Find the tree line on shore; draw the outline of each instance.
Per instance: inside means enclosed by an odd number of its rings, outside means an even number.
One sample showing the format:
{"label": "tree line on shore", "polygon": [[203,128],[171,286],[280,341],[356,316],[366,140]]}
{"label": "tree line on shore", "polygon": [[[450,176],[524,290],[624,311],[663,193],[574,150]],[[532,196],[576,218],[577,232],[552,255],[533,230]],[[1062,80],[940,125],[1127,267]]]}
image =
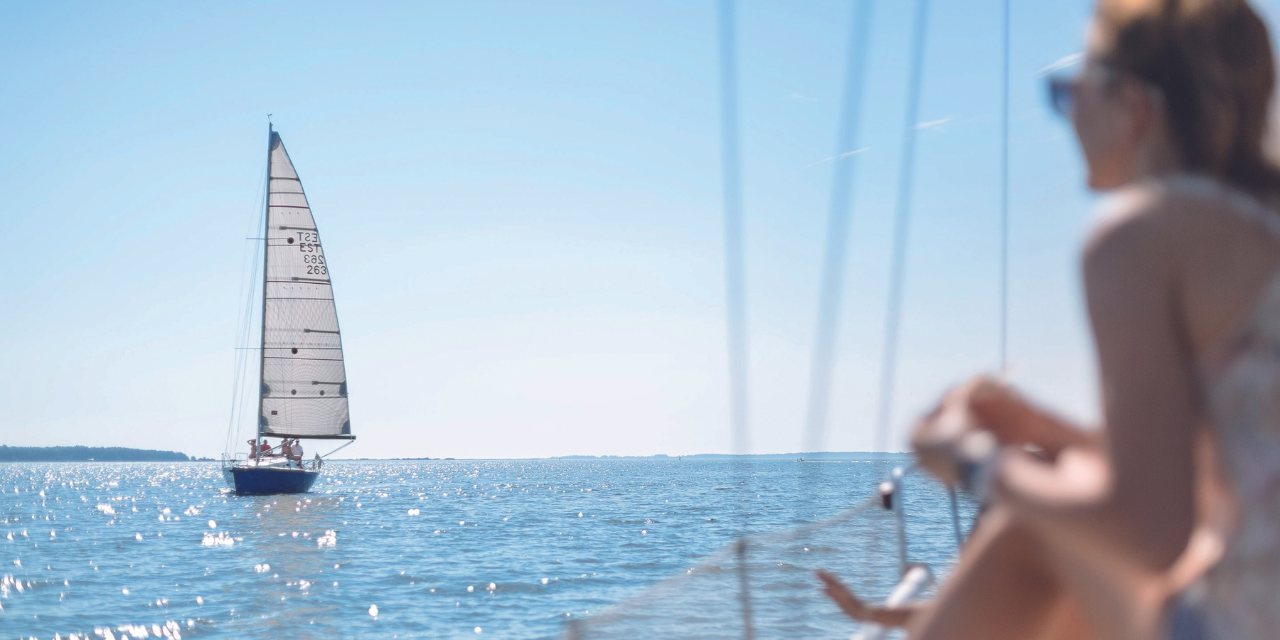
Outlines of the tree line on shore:
{"label": "tree line on shore", "polygon": [[156,461],[165,462],[198,460],[179,452],[113,447],[60,446],[52,447],[12,447],[0,444],[0,462],[69,462],[92,461],[127,462],[147,462]]}

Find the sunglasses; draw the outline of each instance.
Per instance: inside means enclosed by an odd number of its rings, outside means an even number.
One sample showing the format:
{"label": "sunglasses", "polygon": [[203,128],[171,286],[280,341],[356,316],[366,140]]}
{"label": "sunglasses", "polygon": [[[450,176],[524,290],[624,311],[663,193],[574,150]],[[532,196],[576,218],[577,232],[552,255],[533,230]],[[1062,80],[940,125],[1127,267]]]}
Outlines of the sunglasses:
{"label": "sunglasses", "polygon": [[1046,80],[1047,97],[1051,110],[1059,116],[1065,118],[1069,118],[1072,111],[1076,82],[1076,78],[1063,75],[1050,75]]}
{"label": "sunglasses", "polygon": [[[1068,120],[1071,116],[1076,92],[1085,75],[1095,74],[1108,84],[1114,83],[1119,77],[1119,72],[1111,66],[1103,64],[1084,68],[1070,74],[1064,73],[1049,75],[1046,79],[1046,93],[1051,110],[1058,115]],[[1148,83],[1142,82],[1156,100],[1162,99],[1158,89]]]}

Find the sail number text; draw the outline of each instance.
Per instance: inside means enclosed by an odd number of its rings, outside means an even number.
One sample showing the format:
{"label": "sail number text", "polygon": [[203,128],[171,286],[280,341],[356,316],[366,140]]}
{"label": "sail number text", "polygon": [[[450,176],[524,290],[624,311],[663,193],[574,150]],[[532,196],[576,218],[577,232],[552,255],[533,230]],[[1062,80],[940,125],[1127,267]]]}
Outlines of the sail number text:
{"label": "sail number text", "polygon": [[314,232],[298,231],[298,247],[306,267],[306,273],[313,275],[327,275],[327,269],[318,240],[318,235]]}

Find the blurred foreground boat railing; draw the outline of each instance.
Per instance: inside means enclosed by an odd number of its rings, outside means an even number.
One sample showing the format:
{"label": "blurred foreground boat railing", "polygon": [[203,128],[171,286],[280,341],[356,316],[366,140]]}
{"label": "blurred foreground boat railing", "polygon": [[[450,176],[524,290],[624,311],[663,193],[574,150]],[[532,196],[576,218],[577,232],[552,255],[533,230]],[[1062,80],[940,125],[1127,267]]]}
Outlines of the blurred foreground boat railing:
{"label": "blurred foreground boat railing", "polygon": [[[902,578],[884,603],[885,606],[894,607],[906,605],[918,599],[933,583],[933,575],[927,566],[922,564],[914,564],[904,574]],[[889,634],[891,630],[876,624],[868,624],[852,637],[852,640],[881,640]]]}
{"label": "blurred foreground boat railing", "polygon": [[[934,575],[927,564],[911,562],[906,531],[908,506],[915,506],[922,515],[912,514],[914,540],[925,542],[927,560],[944,568],[954,558],[953,531],[959,528],[958,511],[947,508],[945,490],[931,480],[898,467],[894,469],[873,495],[829,518],[774,533],[743,536],[702,560],[699,564],[593,616],[566,621],[564,640],[594,640],[600,638],[714,638],[754,640],[775,637],[830,637],[834,632],[847,637],[852,622],[821,594],[813,572],[819,568],[835,572],[858,594],[890,593],[885,604],[900,606],[921,598],[934,586]],[[893,632],[872,624],[854,629],[856,640],[881,640]],[[908,476],[922,480],[908,502],[902,484]]]}

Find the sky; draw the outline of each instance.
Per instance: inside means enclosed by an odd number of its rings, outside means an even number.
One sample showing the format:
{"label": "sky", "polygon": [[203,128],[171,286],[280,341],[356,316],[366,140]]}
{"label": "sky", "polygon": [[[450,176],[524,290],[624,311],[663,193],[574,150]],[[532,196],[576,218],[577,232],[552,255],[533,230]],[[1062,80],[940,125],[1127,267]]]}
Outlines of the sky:
{"label": "sky", "polygon": [[[343,456],[492,458],[729,452],[730,445],[724,290],[715,1],[645,2],[238,3],[2,3],[0,15],[0,444],[127,446],[218,456],[228,439],[237,321],[243,313],[245,269],[260,212],[268,113],[294,159],[322,233],[343,332],[355,442]],[[917,127],[918,140],[891,449],[903,449],[908,425],[951,384],[998,367],[1000,76],[1000,0],[935,1],[930,8],[920,118],[905,123],[907,49],[914,3],[882,0],[874,9],[859,150],[835,148],[851,2],[744,2],[737,9],[749,350],[750,452],[800,452],[832,165],[855,161],[854,195],[826,450],[859,451],[873,448],[898,163],[905,127]],[[1090,2],[1013,0],[1010,72],[1010,247],[1009,354],[1014,384],[1064,414],[1086,422],[1097,419],[1095,375],[1076,257],[1094,208],[1068,127],[1047,110],[1042,69],[1080,50]]]}

